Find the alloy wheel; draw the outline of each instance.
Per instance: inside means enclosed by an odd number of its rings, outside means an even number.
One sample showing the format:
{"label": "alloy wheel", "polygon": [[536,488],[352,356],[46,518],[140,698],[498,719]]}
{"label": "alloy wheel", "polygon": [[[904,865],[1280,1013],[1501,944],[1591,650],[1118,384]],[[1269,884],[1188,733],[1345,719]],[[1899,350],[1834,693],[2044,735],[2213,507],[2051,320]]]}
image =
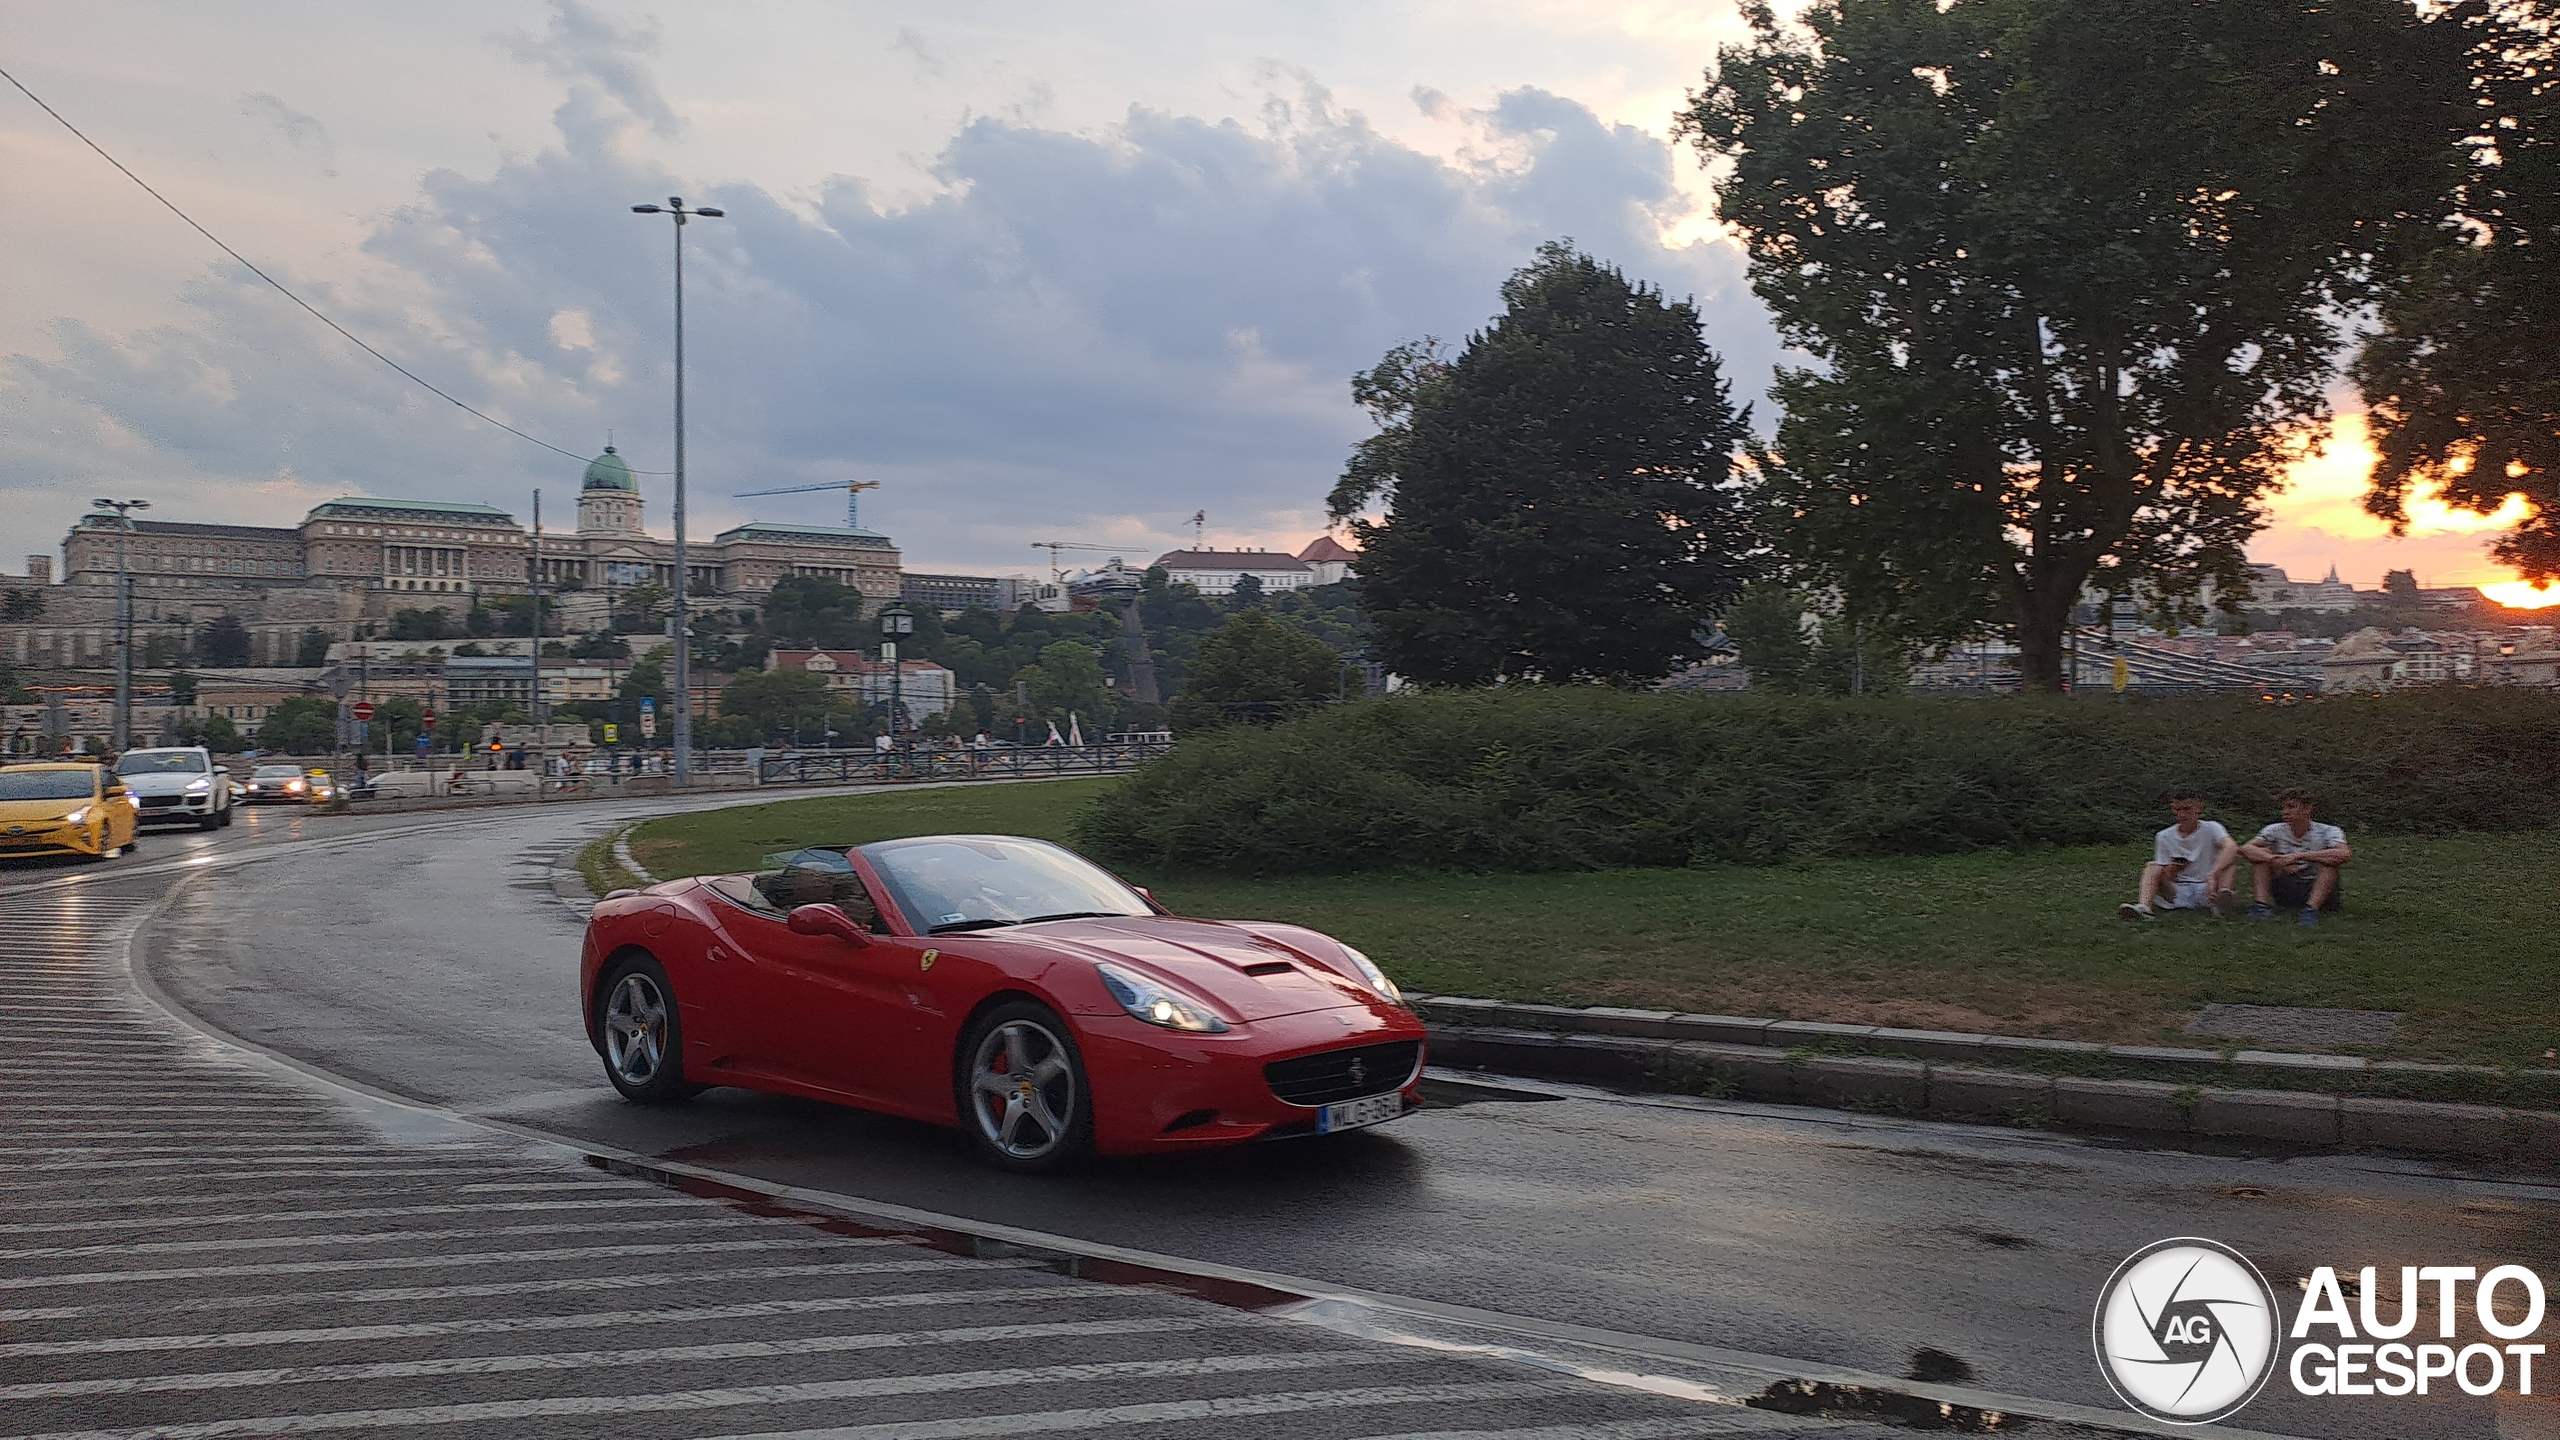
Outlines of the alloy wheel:
{"label": "alloy wheel", "polygon": [[971,1065],[970,1105],[983,1135],[1002,1155],[1015,1160],[1039,1160],[1064,1145],[1076,1105],[1076,1073],[1064,1042],[1044,1025],[1025,1018],[998,1025],[981,1039]]}
{"label": "alloy wheel", "polygon": [[624,976],[611,993],[604,1019],[607,1059],[617,1077],[633,1087],[646,1086],[658,1073],[665,1061],[668,1024],[667,1002],[661,990],[648,975],[636,972]]}

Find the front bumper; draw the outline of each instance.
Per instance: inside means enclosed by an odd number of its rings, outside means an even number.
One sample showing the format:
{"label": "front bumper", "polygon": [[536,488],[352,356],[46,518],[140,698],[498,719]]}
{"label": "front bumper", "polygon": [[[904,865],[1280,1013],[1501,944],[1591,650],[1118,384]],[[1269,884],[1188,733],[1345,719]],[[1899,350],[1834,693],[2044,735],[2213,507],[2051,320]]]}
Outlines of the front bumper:
{"label": "front bumper", "polygon": [[1076,1019],[1095,1093],[1095,1144],[1107,1154],[1190,1149],[1315,1133],[1318,1106],[1289,1103],[1276,1094],[1263,1066],[1316,1053],[1410,1041],[1416,1046],[1409,1074],[1380,1076],[1366,1094],[1401,1093],[1406,1113],[1420,1106],[1424,1032],[1418,1019],[1353,1010],[1328,1010],[1249,1023],[1223,1035],[1193,1035],[1167,1031],[1127,1017],[1080,1015]]}
{"label": "front bumper", "polygon": [[137,810],[137,825],[183,821],[193,822],[219,813],[219,801],[216,795],[208,793],[203,795],[143,796]]}
{"label": "front bumper", "polygon": [[0,857],[34,856],[68,854],[96,856],[103,854],[108,827],[101,821],[91,820],[74,825],[51,822],[33,822],[0,826]]}

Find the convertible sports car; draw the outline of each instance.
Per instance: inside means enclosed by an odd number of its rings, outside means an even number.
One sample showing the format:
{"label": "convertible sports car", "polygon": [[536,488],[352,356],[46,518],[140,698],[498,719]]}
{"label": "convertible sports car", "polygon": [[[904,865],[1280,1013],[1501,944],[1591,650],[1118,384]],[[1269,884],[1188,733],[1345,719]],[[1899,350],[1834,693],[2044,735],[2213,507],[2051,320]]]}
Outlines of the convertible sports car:
{"label": "convertible sports car", "polygon": [[772,855],[760,872],[677,880],[606,897],[588,922],[580,973],[586,1025],[616,1089],[641,1104],[683,1099],[706,1085],[731,1085],[859,1106],[960,1128],[993,1165],[1019,1171],[1055,1170],[1087,1154],[1163,1151],[1357,1128],[1396,1118],[1419,1105],[1425,1030],[1388,978],[1356,948],[1289,924],[1184,919],[1067,849],[1028,838],[958,834]]}

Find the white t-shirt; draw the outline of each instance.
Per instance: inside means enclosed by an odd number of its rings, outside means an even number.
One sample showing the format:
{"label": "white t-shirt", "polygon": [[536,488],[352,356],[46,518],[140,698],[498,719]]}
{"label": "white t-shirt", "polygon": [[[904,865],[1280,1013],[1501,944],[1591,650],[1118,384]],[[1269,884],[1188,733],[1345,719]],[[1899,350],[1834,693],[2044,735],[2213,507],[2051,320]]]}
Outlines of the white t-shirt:
{"label": "white t-shirt", "polygon": [[2345,845],[2347,840],[2339,826],[2313,820],[2303,835],[2296,836],[2289,824],[2280,821],[2268,825],[2261,830],[2256,838],[2257,843],[2277,855],[2287,855],[2324,850]]}
{"label": "white t-shirt", "polygon": [[2217,821],[2201,820],[2191,834],[2182,834],[2176,825],[2164,828],[2156,835],[2154,864],[2178,864],[2180,879],[2202,882],[2210,880],[2220,845],[2229,838],[2227,830]]}

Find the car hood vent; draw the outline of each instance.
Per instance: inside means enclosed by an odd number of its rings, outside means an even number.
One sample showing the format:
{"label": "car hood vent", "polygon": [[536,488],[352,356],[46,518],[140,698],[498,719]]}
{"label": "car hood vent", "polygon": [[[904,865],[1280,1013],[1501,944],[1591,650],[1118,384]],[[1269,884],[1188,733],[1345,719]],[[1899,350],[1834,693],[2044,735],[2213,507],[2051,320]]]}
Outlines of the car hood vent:
{"label": "car hood vent", "polygon": [[1276,940],[1233,923],[1145,916],[1050,922],[1020,932],[988,931],[984,936],[1045,945],[1092,960],[1134,963],[1190,990],[1232,1018],[1249,1022],[1322,1009],[1382,1005],[1350,980],[1338,976],[1314,958]]}

